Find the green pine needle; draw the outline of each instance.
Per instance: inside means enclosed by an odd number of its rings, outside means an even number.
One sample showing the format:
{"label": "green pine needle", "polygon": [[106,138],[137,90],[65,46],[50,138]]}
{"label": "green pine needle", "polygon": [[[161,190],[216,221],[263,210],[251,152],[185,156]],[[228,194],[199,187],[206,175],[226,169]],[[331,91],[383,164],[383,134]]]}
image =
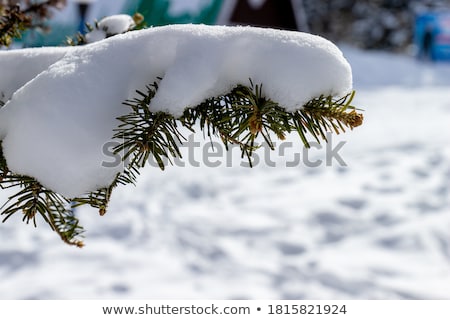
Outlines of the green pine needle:
{"label": "green pine needle", "polygon": [[15,187],[19,189],[1,208],[4,221],[17,212],[22,212],[24,221],[28,223],[32,221],[36,226],[36,216],[40,215],[62,239],[66,243],[80,247],[84,244],[78,239],[84,231],[74,214],[74,208],[86,204],[99,210],[100,216],[105,214],[113,191],[118,185],[135,184],[141,168],[145,166],[150,158],[156,161],[161,169],[165,168],[166,159],[171,163],[173,158],[181,157],[180,148],[185,139],[179,128],[184,127],[195,133],[195,126],[198,122],[203,133],[211,139],[214,136],[219,137],[227,149],[231,145],[238,145],[242,152],[242,157],[247,157],[251,165],[251,154],[260,146],[257,141],[259,136],[273,149],[275,148],[274,137],[283,141],[288,133],[297,132],[305,147],[309,147],[308,134],[317,141],[326,140],[326,132],[333,131],[337,134],[344,132],[346,128],[352,129],[362,124],[363,117],[355,107],[351,105],[355,92],[338,99],[328,96],[321,96],[310,101],[297,111],[289,112],[277,103],[263,96],[263,85],[254,84],[250,79],[250,84],[237,86],[227,94],[208,99],[196,107],[187,108],[181,117],[177,118],[168,113],[151,111],[150,104],[158,89],[158,81],[147,86],[145,92],[138,91],[135,99],[125,101],[124,105],[130,109],[128,113],[118,118],[120,124],[114,131],[113,139],[122,142],[114,149],[115,153],[121,155],[125,168],[108,188],[103,188],[74,199],[67,199],[45,188],[33,178],[14,174],[9,171],[0,143],[0,187],[5,188]]}
{"label": "green pine needle", "polygon": [[36,228],[36,216],[39,214],[61,238],[65,243],[79,247],[83,247],[83,242],[78,239],[84,231],[71,209],[69,209],[69,201],[60,195],[43,187],[41,184],[31,177],[16,175],[9,172],[2,180],[0,184],[2,188],[11,188],[15,187],[19,189],[15,194],[9,197],[7,202],[0,208],[1,215],[5,216],[2,223],[18,212],[22,212],[23,215],[22,220],[28,224],[32,222]]}

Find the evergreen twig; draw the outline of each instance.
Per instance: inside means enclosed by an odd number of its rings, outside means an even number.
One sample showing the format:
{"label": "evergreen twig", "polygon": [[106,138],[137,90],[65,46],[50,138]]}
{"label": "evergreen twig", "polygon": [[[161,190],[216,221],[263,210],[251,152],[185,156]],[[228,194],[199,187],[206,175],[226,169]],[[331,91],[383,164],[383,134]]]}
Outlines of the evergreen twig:
{"label": "evergreen twig", "polygon": [[13,6],[10,8],[5,8],[3,13],[0,17],[0,46],[10,46],[14,38],[20,38],[22,32],[31,27],[31,18],[20,11],[20,6]]}
{"label": "evergreen twig", "polygon": [[275,146],[273,142],[274,136],[283,141],[288,133],[297,132],[306,147],[310,147],[307,136],[309,134],[319,142],[326,139],[325,131],[333,131],[337,134],[361,125],[363,120],[362,114],[351,104],[354,96],[354,92],[337,100],[330,96],[321,96],[310,101],[297,111],[289,112],[277,103],[263,96],[263,85],[255,85],[250,79],[250,86],[239,85],[226,94],[208,99],[199,105],[185,110],[181,117],[177,118],[170,114],[162,112],[152,112],[150,105],[158,89],[158,81],[146,87],[145,92],[137,91],[137,97],[123,102],[131,111],[118,119],[121,123],[114,132],[113,138],[122,143],[115,147],[114,152],[121,155],[125,167],[110,186],[74,199],[67,199],[45,188],[34,178],[12,174],[9,170],[0,144],[0,186],[4,188],[19,187],[20,191],[13,195],[1,209],[1,214],[5,216],[4,221],[17,212],[24,212],[23,220],[27,223],[31,221],[36,224],[35,216],[39,213],[43,218],[59,235],[66,243],[81,247],[83,243],[76,239],[84,232],[73,212],[73,208],[83,205],[89,205],[99,210],[100,216],[105,214],[113,190],[120,184],[135,184],[140,169],[144,167],[151,157],[156,161],[161,169],[165,168],[165,159],[172,163],[171,158],[181,157],[180,146],[186,140],[179,128],[183,127],[195,132],[195,124],[199,123],[201,130],[209,137],[216,136],[220,138],[227,149],[232,144],[237,144],[241,149],[243,157],[247,157],[251,163],[251,155],[259,146],[257,139],[260,135],[273,150]]}
{"label": "evergreen twig", "polygon": [[175,118],[168,113],[160,112],[155,113],[150,111],[150,103],[155,94],[158,87],[156,82],[146,87],[147,92],[136,91],[139,96],[132,100],[127,100],[124,104],[131,107],[132,111],[128,114],[117,119],[122,122],[117,129],[113,138],[122,140],[122,143],[117,146],[114,150],[115,154],[124,153],[123,159],[126,160],[130,159],[127,172],[134,172],[132,168],[138,169],[144,167],[151,155],[155,159],[161,169],[165,169],[164,158],[168,159],[171,163],[171,157],[182,157],[178,146],[184,139],[178,128],[178,124]]}
{"label": "evergreen twig", "polygon": [[0,46],[10,46],[14,38],[20,38],[23,32],[29,29],[39,28],[45,30],[46,28],[43,22],[46,19],[51,15],[51,8],[61,9],[66,4],[66,0],[48,0],[39,2],[31,1],[25,1],[23,8],[14,1],[4,3],[0,3]]}
{"label": "evergreen twig", "polygon": [[60,195],[43,187],[40,183],[33,178],[25,176],[16,175],[9,172],[5,175],[0,183],[2,189],[15,187],[19,189],[15,194],[9,197],[7,202],[0,208],[1,214],[5,216],[2,222],[6,221],[14,214],[21,211],[24,215],[22,220],[28,224],[31,220],[36,228],[37,225],[36,220],[36,215],[40,214],[43,218],[65,243],[79,247],[83,247],[83,242],[78,239],[84,231],[75,215],[69,207],[69,201]]}

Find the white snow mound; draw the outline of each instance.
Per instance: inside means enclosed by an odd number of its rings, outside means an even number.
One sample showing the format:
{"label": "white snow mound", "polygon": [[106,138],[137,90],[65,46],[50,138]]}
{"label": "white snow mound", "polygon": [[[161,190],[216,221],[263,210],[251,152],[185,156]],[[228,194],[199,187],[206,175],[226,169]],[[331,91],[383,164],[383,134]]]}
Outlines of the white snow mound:
{"label": "white snow mound", "polygon": [[135,23],[132,17],[128,15],[124,14],[119,14],[106,17],[99,21],[97,25],[98,28],[86,34],[85,36],[87,43],[91,43],[99,41],[111,36],[119,34],[124,33],[135,27]]}
{"label": "white snow mound", "polygon": [[229,92],[237,84],[249,85],[249,77],[256,84],[263,84],[264,95],[290,110],[300,109],[304,103],[321,94],[343,96],[352,90],[351,68],[340,50],[328,40],[305,33],[248,27],[235,27],[192,25],[173,25],[126,33],[81,47],[25,49],[0,52],[0,99],[7,103],[0,110],[0,138],[9,168],[14,172],[34,177],[48,188],[70,198],[109,185],[122,167],[106,168],[101,162],[112,162],[111,155],[104,155],[103,147],[111,138],[118,123],[116,118],[130,111],[122,102],[135,96],[135,89],[142,90],[159,77],[163,78],[151,106],[154,111],[165,111],[179,116],[186,107],[196,106],[208,98]]}

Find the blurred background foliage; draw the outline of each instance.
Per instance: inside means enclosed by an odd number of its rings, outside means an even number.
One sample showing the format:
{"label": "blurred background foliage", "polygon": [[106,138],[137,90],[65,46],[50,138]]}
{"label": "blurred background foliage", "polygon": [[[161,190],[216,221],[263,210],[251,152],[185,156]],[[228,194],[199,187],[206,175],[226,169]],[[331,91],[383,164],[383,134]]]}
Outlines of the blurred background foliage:
{"label": "blurred background foliage", "polygon": [[[45,14],[47,21],[26,34],[20,46],[62,45],[67,35],[74,35],[80,28],[80,6],[89,6],[87,13],[83,18],[87,22],[92,22],[108,15],[119,13],[133,14],[139,12],[144,15],[148,26],[154,26],[178,23],[232,24],[248,24],[300,30],[318,34],[337,42],[350,44],[365,49],[378,49],[401,52],[410,50],[414,39],[414,25],[416,17],[425,12],[450,10],[450,0],[252,0],[84,0],[69,0],[60,2],[65,4],[64,10],[54,10],[53,14]],[[23,6],[28,6],[32,3],[41,3],[46,1],[36,1],[0,0],[0,7],[13,3],[19,3]]]}

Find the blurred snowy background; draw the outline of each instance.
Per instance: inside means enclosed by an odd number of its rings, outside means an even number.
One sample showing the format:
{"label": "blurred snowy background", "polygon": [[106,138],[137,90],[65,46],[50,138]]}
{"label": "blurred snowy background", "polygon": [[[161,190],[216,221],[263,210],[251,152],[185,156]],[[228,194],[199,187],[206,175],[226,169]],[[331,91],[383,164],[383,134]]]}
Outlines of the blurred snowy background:
{"label": "blurred snowy background", "polygon": [[[0,299],[180,298],[261,299],[450,299],[450,293],[450,115],[450,64],[421,62],[406,54],[411,38],[402,46],[402,54],[357,49],[348,39],[355,39],[360,47],[359,38],[344,32],[344,41],[336,40],[353,68],[356,96],[354,104],[364,109],[365,121],[363,126],[339,136],[333,136],[333,145],[346,141],[339,154],[348,166],[342,166],[335,162],[330,166],[308,167],[303,164],[287,168],[290,155],[279,157],[275,151],[271,158],[278,166],[270,167],[262,163],[252,169],[241,167],[238,153],[233,154],[232,167],[224,165],[211,169],[205,165],[167,168],[164,172],[151,167],[144,170],[136,188],[122,188],[115,193],[108,214],[100,218],[93,209],[81,208],[78,214],[86,230],[86,247],[81,250],[64,245],[42,222],[38,229],[23,224],[18,215],[0,226]],[[374,6],[381,12],[380,20],[400,17],[384,5],[388,3],[445,4],[445,1],[357,1],[360,8]],[[342,7],[355,1],[305,1],[306,11],[327,8],[326,3]],[[323,159],[326,153],[324,149],[310,151],[310,160]],[[291,152],[302,150],[299,138],[293,134],[287,139],[294,142]],[[335,12],[337,18],[330,17],[330,30],[338,29],[340,16]],[[357,20],[372,21],[376,15],[371,11]],[[201,161],[201,149],[190,155]],[[376,48],[393,47],[389,40]],[[330,37],[339,37],[340,31],[330,31]],[[204,141],[200,133],[195,141]]]}

